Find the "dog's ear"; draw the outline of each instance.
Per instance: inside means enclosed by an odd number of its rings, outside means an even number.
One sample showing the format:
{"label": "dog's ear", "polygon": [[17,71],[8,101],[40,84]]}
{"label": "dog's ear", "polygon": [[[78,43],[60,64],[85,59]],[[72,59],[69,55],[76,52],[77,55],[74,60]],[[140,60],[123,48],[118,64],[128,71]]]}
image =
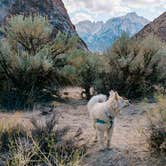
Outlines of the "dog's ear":
{"label": "dog's ear", "polygon": [[113,96],[115,92],[112,90],[109,92],[110,97],[112,97]]}
{"label": "dog's ear", "polygon": [[119,95],[116,91],[115,94],[115,100],[118,100]]}

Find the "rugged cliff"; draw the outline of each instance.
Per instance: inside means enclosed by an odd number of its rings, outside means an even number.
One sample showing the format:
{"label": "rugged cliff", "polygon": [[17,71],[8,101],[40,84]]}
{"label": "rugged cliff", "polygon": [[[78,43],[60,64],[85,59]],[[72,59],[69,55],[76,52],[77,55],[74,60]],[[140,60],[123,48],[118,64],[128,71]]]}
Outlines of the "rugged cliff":
{"label": "rugged cliff", "polygon": [[[6,18],[11,15],[20,14],[22,14],[27,15],[31,13],[35,14],[36,13],[45,16],[47,16],[50,21],[50,22],[54,27],[54,34],[55,34],[59,31],[67,33],[71,35],[76,34],[77,34],[75,27],[72,23],[70,19],[66,9],[62,0],[1,0],[0,3],[0,23],[1,25],[5,23]],[[86,45],[80,38],[79,45],[80,47],[84,49],[86,49]]]}

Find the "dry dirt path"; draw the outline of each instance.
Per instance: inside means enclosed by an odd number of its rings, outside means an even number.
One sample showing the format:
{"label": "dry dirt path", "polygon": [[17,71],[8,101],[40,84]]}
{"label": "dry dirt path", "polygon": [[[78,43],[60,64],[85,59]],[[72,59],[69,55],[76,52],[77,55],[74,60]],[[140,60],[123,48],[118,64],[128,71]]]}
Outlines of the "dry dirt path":
{"label": "dry dirt path", "polygon": [[[158,162],[155,158],[150,157],[147,147],[146,138],[142,132],[143,130],[146,131],[147,125],[147,119],[144,111],[137,108],[142,108],[141,104],[137,104],[133,106],[126,110],[123,110],[117,118],[115,122],[115,126],[112,139],[112,149],[110,150],[100,151],[97,143],[93,143],[94,130],[93,130],[88,115],[85,102],[81,103],[76,103],[72,102],[61,106],[57,110],[60,114],[58,128],[68,128],[68,132],[65,137],[67,138],[71,137],[75,137],[75,141],[76,141],[80,144],[86,144],[88,147],[88,151],[83,161],[83,166],[158,166],[164,166],[164,162],[162,163]],[[153,107],[153,104],[148,104],[148,108],[149,107]]]}

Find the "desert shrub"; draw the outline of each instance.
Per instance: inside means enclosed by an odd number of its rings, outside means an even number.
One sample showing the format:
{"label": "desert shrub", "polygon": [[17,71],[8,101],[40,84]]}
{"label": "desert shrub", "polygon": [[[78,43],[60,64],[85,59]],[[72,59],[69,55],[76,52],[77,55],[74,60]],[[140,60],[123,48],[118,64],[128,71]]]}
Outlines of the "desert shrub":
{"label": "desert shrub", "polygon": [[[10,47],[9,47],[8,43],[3,44],[1,41],[0,46],[0,64],[2,68],[4,76],[6,79],[5,84],[6,82],[6,88],[4,88],[1,92],[1,97],[7,105],[8,102],[15,103],[13,100],[18,100],[15,102],[19,101],[18,105],[16,105],[16,107],[20,105],[20,106],[24,103],[30,104],[33,100],[35,96],[40,95],[41,91],[45,88],[49,87],[53,78],[56,73],[54,68],[52,59],[46,54],[43,50],[38,52],[35,56],[30,56],[25,52],[20,51],[18,54],[14,54]],[[5,92],[7,93],[6,96],[4,96]]]}
{"label": "desert shrub", "polygon": [[65,64],[61,71],[59,72],[63,73],[61,74],[67,77],[69,75],[70,75],[70,79],[69,77],[71,83],[73,84],[77,84],[77,72],[79,69],[84,60],[84,56],[85,57],[87,53],[83,52],[85,51],[77,50],[75,50],[69,54],[67,55],[69,56],[66,56],[63,63]]}
{"label": "desert shrub", "polygon": [[165,96],[163,96],[159,95],[158,97],[157,95],[157,103],[155,107],[152,110],[148,111],[148,118],[150,123],[149,128],[150,134],[147,136],[150,149],[153,152],[162,153],[166,154],[166,111]]}
{"label": "desert shrub", "polygon": [[38,101],[47,93],[48,94],[56,93],[60,86],[64,85],[69,83],[69,76],[65,76],[60,72],[64,65],[64,54],[70,51],[73,47],[77,40],[76,36],[71,37],[66,34],[58,33],[55,39],[51,39],[52,27],[49,23],[47,18],[40,16],[26,16],[17,15],[8,19],[7,25],[3,29],[6,38],[0,41],[0,69],[1,75],[0,77],[1,81],[0,86],[2,90],[0,94],[1,101],[1,105],[11,108],[19,108],[32,106],[34,102]]}
{"label": "desert shrub", "polygon": [[[130,38],[125,34],[123,34],[105,54],[108,59],[109,63],[109,67],[106,72],[99,73],[99,77],[100,83],[97,87],[98,91],[108,91],[111,89],[116,89],[122,94],[128,97],[133,98],[140,97],[147,94],[152,94],[154,90],[154,85],[159,84],[161,80],[161,75],[166,72],[162,69],[161,63],[164,52],[163,51],[164,44],[157,39],[152,36],[150,36],[141,41],[135,40],[137,39]],[[165,78],[163,76],[163,82],[165,82]]]}
{"label": "desert shrub", "polygon": [[85,90],[85,92],[87,99],[90,99],[91,96],[90,89],[92,86],[93,88],[94,82],[97,78],[98,77],[98,73],[102,70],[102,64],[103,66],[101,58],[97,55],[90,55],[88,56],[87,56],[84,62],[81,66],[80,70],[78,71],[78,75],[80,86],[84,88]]}
{"label": "desert shrub", "polygon": [[[57,132],[54,128],[56,123],[55,116],[55,115],[48,120],[47,118],[46,123],[47,124],[43,124],[34,119],[32,120],[33,128],[31,132],[27,131],[25,128],[18,126],[14,128],[11,127],[11,128],[7,130],[2,128],[0,132],[0,146],[1,144],[0,153],[0,158],[4,161],[4,165],[8,165],[13,166],[17,165],[19,166],[46,165],[53,165],[57,166],[61,165],[64,166],[81,165],[81,162],[84,155],[86,151],[86,147],[84,146],[80,146],[76,145],[73,141],[69,140],[58,142],[57,133],[59,133],[59,131]],[[2,153],[6,155],[3,157]]]}
{"label": "desert shrub", "polygon": [[94,84],[94,80],[96,80],[99,72],[100,71],[104,70],[104,57],[102,57],[96,54],[93,54],[89,52],[85,52],[80,50],[76,50],[76,51],[69,55],[66,60],[68,65],[64,67],[65,72],[66,70],[66,74],[70,74],[72,76],[71,78],[77,82],[77,85],[81,87],[85,90],[85,94],[88,100],[91,96],[90,91],[91,86],[92,88]]}
{"label": "desert shrub", "polygon": [[26,17],[22,15],[16,15],[18,16],[11,17],[8,21],[4,31],[6,36],[14,47],[22,46],[29,54],[36,54],[37,51],[39,47],[42,47],[42,45],[49,41],[49,38],[52,32],[52,27],[49,23],[48,19],[42,16],[30,16]]}

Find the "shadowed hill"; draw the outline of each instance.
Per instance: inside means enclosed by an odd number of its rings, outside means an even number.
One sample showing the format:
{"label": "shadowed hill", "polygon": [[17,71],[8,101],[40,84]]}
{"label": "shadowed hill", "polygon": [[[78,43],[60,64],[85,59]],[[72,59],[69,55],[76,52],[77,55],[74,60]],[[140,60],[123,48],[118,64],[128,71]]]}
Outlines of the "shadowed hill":
{"label": "shadowed hill", "polygon": [[140,31],[135,35],[137,39],[138,38],[144,38],[149,35],[151,34],[156,36],[163,41],[166,42],[166,12],[165,12],[153,21],[148,24]]}

